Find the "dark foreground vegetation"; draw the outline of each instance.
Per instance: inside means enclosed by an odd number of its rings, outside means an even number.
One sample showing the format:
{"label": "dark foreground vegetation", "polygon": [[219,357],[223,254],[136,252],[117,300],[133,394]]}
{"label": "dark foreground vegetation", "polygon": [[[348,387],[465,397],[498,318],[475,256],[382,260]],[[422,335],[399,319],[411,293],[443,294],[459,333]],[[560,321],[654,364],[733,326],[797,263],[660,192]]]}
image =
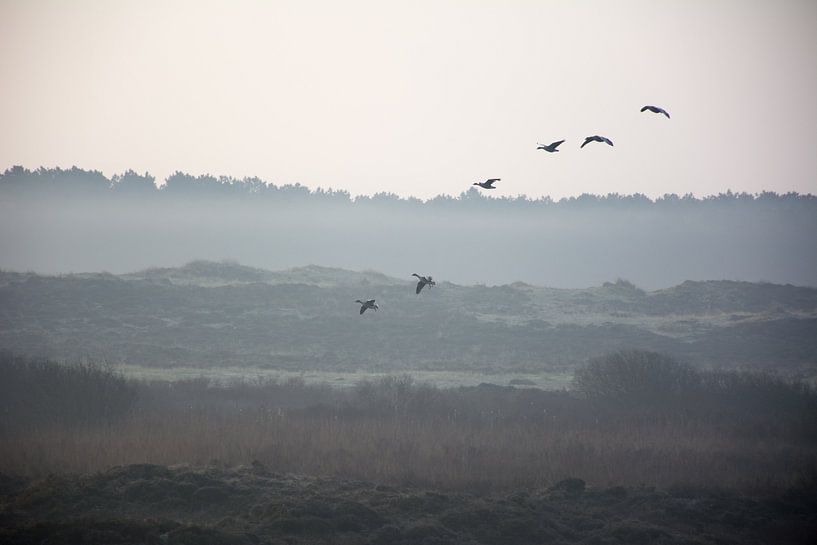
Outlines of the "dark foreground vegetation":
{"label": "dark foreground vegetation", "polygon": [[279,473],[260,463],[235,468],[140,465],[117,467],[94,475],[74,476],[55,475],[39,480],[3,476],[0,482],[0,542],[9,545],[38,544],[63,545],[158,544],[179,545],[336,544],[406,545],[459,544],[620,544],[633,545],[672,544],[810,544],[817,530],[817,496],[803,488],[765,496],[741,496],[732,492],[678,487],[662,490],[642,486],[592,487],[579,479],[563,480],[551,486],[482,494],[407,486],[396,487],[360,480],[300,476]]}
{"label": "dark foreground vegetation", "polygon": [[203,379],[169,383],[128,381],[103,366],[70,366],[3,355],[0,361],[0,539],[4,543],[517,543],[807,543],[817,528],[817,394],[810,386],[766,375],[700,371],[654,353],[629,351],[594,360],[577,372],[572,391],[555,392],[491,385],[443,390],[415,382],[408,376],[391,377],[343,390],[291,380],[214,384]]}

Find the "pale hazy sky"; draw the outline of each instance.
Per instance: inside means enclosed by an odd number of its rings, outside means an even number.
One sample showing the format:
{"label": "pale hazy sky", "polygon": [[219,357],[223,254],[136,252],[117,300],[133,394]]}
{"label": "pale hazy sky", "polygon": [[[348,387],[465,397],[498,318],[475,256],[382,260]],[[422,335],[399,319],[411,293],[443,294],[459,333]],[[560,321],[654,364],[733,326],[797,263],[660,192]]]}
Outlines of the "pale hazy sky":
{"label": "pale hazy sky", "polygon": [[[75,165],[112,175],[130,168],[162,178],[175,171],[261,177],[267,181],[346,189],[355,194],[383,191],[427,197],[442,193],[455,194],[488,177],[503,178],[495,195],[565,196],[588,192],[713,194],[724,190],[817,192],[817,1],[429,1],[158,2],[144,1],[0,1],[0,168]],[[584,135],[603,134],[615,141],[614,149],[597,143],[579,150]],[[567,139],[558,155],[535,150],[536,143]],[[673,119],[638,111],[644,103],[664,106]]]}

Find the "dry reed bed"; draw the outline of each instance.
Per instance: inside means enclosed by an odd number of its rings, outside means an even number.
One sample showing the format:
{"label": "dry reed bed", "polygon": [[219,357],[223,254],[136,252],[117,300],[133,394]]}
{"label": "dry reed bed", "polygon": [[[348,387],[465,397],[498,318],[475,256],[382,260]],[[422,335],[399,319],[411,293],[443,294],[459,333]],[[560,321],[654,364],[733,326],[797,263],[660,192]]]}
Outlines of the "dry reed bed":
{"label": "dry reed bed", "polygon": [[214,385],[203,379],[170,383],[136,383],[94,365],[60,365],[0,355],[0,472],[35,477],[56,473],[93,473],[120,465],[144,463],[167,465],[241,465],[259,461],[272,471],[350,478],[400,485],[411,484],[449,489],[497,490],[547,486],[566,477],[578,477],[595,486],[719,487],[747,491],[773,491],[817,482],[817,392],[806,385],[760,375],[695,371],[654,353],[622,352],[590,365],[578,375],[577,392],[548,392],[486,385],[446,390],[415,383],[410,377],[390,377],[341,390],[294,381]]}
{"label": "dry reed bed", "polygon": [[590,423],[564,422],[474,423],[435,417],[419,419],[401,415],[353,417],[334,414],[315,416],[299,414],[225,414],[209,411],[179,411],[172,414],[137,414],[115,424],[39,428],[12,434],[0,441],[0,472],[38,477],[53,473],[85,473],[102,471],[114,466],[137,463],[206,465],[215,463],[232,466],[259,461],[273,471],[345,477],[399,485],[412,484],[450,489],[491,490],[545,486],[567,477],[580,477],[592,485],[720,487],[745,491],[781,489],[813,481],[817,471],[817,444],[789,439],[730,432],[721,427],[700,422],[659,421]]}

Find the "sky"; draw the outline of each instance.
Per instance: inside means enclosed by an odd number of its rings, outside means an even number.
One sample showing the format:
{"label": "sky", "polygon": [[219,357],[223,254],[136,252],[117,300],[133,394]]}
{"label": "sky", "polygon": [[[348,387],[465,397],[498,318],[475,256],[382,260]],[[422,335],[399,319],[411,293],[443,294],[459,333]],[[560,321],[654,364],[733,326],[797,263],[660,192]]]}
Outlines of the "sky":
{"label": "sky", "polygon": [[[713,194],[728,190],[817,193],[817,2],[736,0],[622,1],[280,1],[0,1],[0,172],[14,165],[96,169],[109,176],[132,169],[153,174],[159,182],[176,170],[197,174],[257,176],[269,182],[348,190],[352,195],[386,192],[427,198],[440,194],[457,194],[485,178],[502,178],[494,194],[562,197],[584,193]],[[585,135],[607,135],[616,145],[591,144],[580,150]],[[673,119],[638,111],[645,103],[666,107]],[[536,144],[566,139],[558,154],[535,150]]]}

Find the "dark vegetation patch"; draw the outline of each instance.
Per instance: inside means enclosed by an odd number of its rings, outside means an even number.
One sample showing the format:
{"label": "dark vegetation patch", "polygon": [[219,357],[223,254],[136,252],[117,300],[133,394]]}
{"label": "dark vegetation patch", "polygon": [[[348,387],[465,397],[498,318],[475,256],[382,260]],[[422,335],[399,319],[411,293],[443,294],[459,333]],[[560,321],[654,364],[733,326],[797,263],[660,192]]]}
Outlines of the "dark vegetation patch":
{"label": "dark vegetation patch", "polygon": [[527,379],[520,379],[516,378],[518,379],[512,379],[509,381],[509,385],[514,386],[536,386],[536,383],[534,381]]}
{"label": "dark vegetation patch", "polygon": [[[762,419],[768,424],[775,420],[792,423],[817,413],[817,392],[810,384],[769,374],[737,371],[708,370],[702,371],[662,354],[636,350],[624,350],[591,360],[575,372],[573,383],[574,391],[589,400],[623,409],[639,411],[645,410],[680,413],[713,420],[728,418],[736,421],[749,419],[758,425]],[[817,426],[807,430],[811,433],[817,432]]]}
{"label": "dark vegetation patch", "polygon": [[[47,480],[27,480],[21,489],[0,493],[0,542],[17,545],[39,543],[150,544],[375,543],[463,543],[561,543],[638,544],[809,543],[817,530],[817,496],[814,489],[794,489],[781,494],[750,496],[714,490],[666,491],[640,487],[608,488],[586,487],[581,479],[571,478],[546,489],[496,494],[445,493],[416,487],[384,488],[368,482],[274,474],[249,465],[230,469],[142,466],[116,468],[93,476],[63,478],[57,486]],[[169,481],[178,489],[197,479],[211,483],[211,488],[242,490],[242,494],[213,500],[204,505],[191,500],[171,505],[133,500],[131,478],[161,489]],[[27,498],[49,496],[50,502],[32,504]]]}
{"label": "dark vegetation patch", "polygon": [[125,415],[132,407],[137,397],[137,386],[105,366],[80,362],[70,365],[59,365],[47,360],[18,357],[6,352],[0,352],[0,428],[18,425],[27,426],[47,423],[62,424],[93,423],[115,420]]}

